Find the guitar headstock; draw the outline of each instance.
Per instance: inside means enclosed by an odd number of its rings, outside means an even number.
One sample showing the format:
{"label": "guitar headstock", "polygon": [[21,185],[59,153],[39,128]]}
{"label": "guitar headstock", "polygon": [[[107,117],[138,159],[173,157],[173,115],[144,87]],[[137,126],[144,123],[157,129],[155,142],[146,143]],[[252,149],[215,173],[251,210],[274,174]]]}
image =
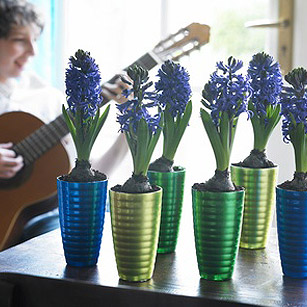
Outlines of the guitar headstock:
{"label": "guitar headstock", "polygon": [[162,61],[169,59],[176,61],[183,56],[188,55],[194,50],[198,49],[205,44],[209,42],[210,32],[210,27],[207,25],[197,23],[193,23],[188,26],[179,30],[179,31],[163,40],[153,49],[153,53]]}

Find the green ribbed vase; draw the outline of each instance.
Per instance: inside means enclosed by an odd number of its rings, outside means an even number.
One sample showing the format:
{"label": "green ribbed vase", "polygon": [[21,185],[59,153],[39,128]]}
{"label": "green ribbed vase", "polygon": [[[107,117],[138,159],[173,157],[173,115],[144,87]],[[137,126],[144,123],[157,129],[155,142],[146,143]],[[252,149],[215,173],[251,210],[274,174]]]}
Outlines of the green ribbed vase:
{"label": "green ribbed vase", "polygon": [[163,188],[162,201],[161,221],[160,228],[160,232],[158,246],[158,253],[170,253],[174,252],[176,248],[181,217],[183,200],[184,192],[185,170],[183,167],[174,167],[174,172],[164,172],[148,171],[148,177],[151,183]]}
{"label": "green ribbed vase", "polygon": [[231,165],[231,177],[233,182],[237,185],[245,187],[245,193],[244,208],[242,229],[241,234],[240,247],[248,249],[261,249],[266,247],[268,236],[272,221],[273,211],[275,207],[275,190],[278,167],[264,168],[260,168],[256,169]]}
{"label": "green ribbed vase", "polygon": [[216,281],[229,280],[232,276],[238,249],[243,210],[244,196],[244,190],[229,192],[215,192],[199,191],[192,188],[193,213],[194,231],[195,243],[198,266],[200,277],[204,279]]}
{"label": "green ribbed vase", "polygon": [[110,205],[113,242],[118,273],[120,278],[127,281],[140,282],[148,280],[152,277],[156,258],[159,233],[162,197],[162,188],[154,192],[137,194],[117,192],[110,189]]}

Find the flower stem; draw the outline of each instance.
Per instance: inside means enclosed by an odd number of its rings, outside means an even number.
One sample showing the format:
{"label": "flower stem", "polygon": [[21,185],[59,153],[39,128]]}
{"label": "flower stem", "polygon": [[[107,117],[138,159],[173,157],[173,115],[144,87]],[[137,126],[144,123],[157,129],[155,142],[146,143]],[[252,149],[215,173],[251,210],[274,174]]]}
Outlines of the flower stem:
{"label": "flower stem", "polygon": [[295,152],[296,170],[298,172],[307,172],[307,165],[306,146],[306,137],[304,137],[304,140],[298,144],[295,148]]}
{"label": "flower stem", "polygon": [[171,114],[169,108],[167,107],[164,113],[164,122],[163,133],[164,137],[163,150],[163,155],[167,160],[173,161],[178,147],[185,131],[191,116],[192,110],[192,103],[193,102],[189,101],[186,106],[184,114],[179,114],[174,118]]}
{"label": "flower stem", "polygon": [[293,145],[294,149],[295,156],[296,172],[302,172],[306,173],[307,171],[307,135],[305,134],[304,127],[303,123],[299,123],[290,133],[290,139]]}
{"label": "flower stem", "polygon": [[270,105],[266,107],[266,117],[262,117],[257,114],[254,105],[249,101],[249,109],[253,112],[253,116],[251,119],[254,135],[254,149],[258,150],[261,152],[265,150],[269,139],[271,134],[281,118],[280,113],[280,104],[274,107]]}

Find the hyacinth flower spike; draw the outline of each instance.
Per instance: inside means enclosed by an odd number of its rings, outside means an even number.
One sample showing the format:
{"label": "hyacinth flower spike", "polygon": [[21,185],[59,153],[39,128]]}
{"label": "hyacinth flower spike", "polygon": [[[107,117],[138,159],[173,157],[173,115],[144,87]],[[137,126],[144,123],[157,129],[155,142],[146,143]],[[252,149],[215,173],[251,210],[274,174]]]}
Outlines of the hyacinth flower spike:
{"label": "hyacinth flower spike", "polygon": [[98,173],[91,170],[91,166],[89,160],[91,151],[97,137],[108,116],[110,106],[108,106],[100,117],[100,108],[102,104],[100,80],[101,80],[99,68],[95,61],[90,55],[91,54],[80,49],[70,58],[69,67],[66,71],[66,89],[68,108],[63,105],[62,112],[66,123],[72,136],[76,148],[77,154],[76,165],[73,169],[70,174],[71,181],[93,181]]}
{"label": "hyacinth flower spike", "polygon": [[[153,85],[149,79],[147,70],[137,65],[133,65],[127,69],[127,75],[133,81],[122,80],[129,84],[131,88],[123,91],[124,96],[129,99],[124,103],[116,105],[118,110],[117,120],[120,125],[120,131],[125,134],[126,138],[133,160],[133,176],[127,180],[121,188],[121,192],[134,193],[140,193],[153,191],[148,179],[147,173],[151,157],[155,148],[162,130],[163,122],[163,115],[155,99],[156,95],[147,89]],[[131,95],[134,97],[130,99]]]}
{"label": "hyacinth flower spike", "polygon": [[163,110],[164,117],[163,136],[164,136],[162,157],[151,163],[149,170],[165,172],[169,172],[173,170],[172,168],[174,161],[174,157],[191,116],[192,110],[192,102],[189,100],[191,96],[191,89],[189,83],[190,76],[185,69],[179,65],[169,60],[162,65],[158,72],[159,80],[155,84],[157,95],[156,99]]}
{"label": "hyacinth flower spike", "polygon": [[[237,125],[238,118],[241,113],[245,112],[249,113],[247,106],[247,101],[251,92],[249,80],[236,72],[243,66],[243,62],[230,56],[226,65],[222,62],[217,62],[217,71],[212,74],[209,81],[204,87],[202,94],[203,99],[201,101],[205,108],[201,108],[200,112],[202,121],[212,146],[215,155],[217,168],[214,176],[201,186],[201,189],[213,191],[234,191],[235,187],[229,177],[229,170],[230,158]],[[218,74],[220,70],[223,74]]]}
{"label": "hyacinth flower spike", "polygon": [[269,231],[271,224],[273,209],[275,202],[275,190],[278,167],[272,162],[267,159],[265,151],[269,137],[280,119],[280,112],[279,97],[282,87],[282,77],[278,63],[274,61],[272,57],[262,52],[254,55],[249,63],[248,71],[252,93],[249,99],[248,108],[252,113],[251,118],[254,140],[254,146],[247,158],[238,163],[232,164],[231,169],[231,174],[233,182],[238,186],[242,186],[246,188],[245,195],[243,220],[240,243],[240,247],[250,249],[259,249],[266,248]]}
{"label": "hyacinth flower spike", "polygon": [[110,189],[111,219],[113,242],[118,273],[120,279],[135,282],[142,282],[151,278],[153,273],[155,264],[161,216],[162,188],[150,184],[147,174],[149,163],[162,130],[163,116],[160,109],[155,100],[155,94],[149,90],[153,83],[149,81],[148,71],[140,66],[134,65],[127,69],[128,80],[121,78],[130,86],[122,92],[128,101],[117,105],[117,120],[120,125],[120,130],[125,136],[133,159],[133,174],[123,185],[116,185]]}
{"label": "hyacinth flower spike", "polygon": [[272,57],[263,52],[255,54],[249,64],[248,71],[248,75],[251,81],[252,94],[249,100],[248,109],[252,111],[251,119],[254,135],[254,147],[250,154],[240,165],[243,166],[259,168],[266,167],[271,167],[275,165],[266,158],[265,150],[270,136],[280,119],[280,108],[279,99],[282,88],[282,76],[279,65]]}
{"label": "hyacinth flower spike", "polygon": [[281,98],[280,103],[281,103],[282,127],[283,138],[285,143],[291,142],[294,148],[295,160],[295,165],[296,167],[293,180],[291,181],[287,181],[279,186],[282,188],[299,191],[307,191],[307,71],[302,67],[294,69],[285,76],[285,80],[291,85],[284,88],[281,94]]}

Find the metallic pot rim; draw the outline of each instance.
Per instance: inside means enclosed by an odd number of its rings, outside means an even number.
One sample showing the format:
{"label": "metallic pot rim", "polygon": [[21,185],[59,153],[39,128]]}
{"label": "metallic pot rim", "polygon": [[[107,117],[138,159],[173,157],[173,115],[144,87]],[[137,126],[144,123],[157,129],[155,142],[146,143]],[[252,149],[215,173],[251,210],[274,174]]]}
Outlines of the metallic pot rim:
{"label": "metallic pot rim", "polygon": [[56,177],[57,181],[64,182],[68,184],[75,184],[84,185],[95,184],[104,182],[108,181],[109,178],[108,177],[104,180],[93,181],[79,182],[68,181],[60,179],[62,176],[63,175]]}
{"label": "metallic pot rim", "polygon": [[109,193],[117,194],[128,197],[132,196],[137,197],[143,197],[147,195],[151,195],[150,196],[156,193],[158,193],[162,192],[162,187],[158,186],[155,186],[159,189],[157,190],[152,192],[138,193],[131,193],[116,191],[113,190],[114,187],[111,187],[109,191],[111,192]]}
{"label": "metallic pot rim", "polygon": [[165,174],[178,173],[184,172],[187,170],[184,167],[180,166],[175,166],[173,167],[174,171],[170,172],[163,172],[151,170],[148,170],[148,174],[149,172],[152,173],[167,173]]}
{"label": "metallic pot rim", "polygon": [[301,194],[306,194],[306,198],[307,196],[307,191],[304,191],[290,190],[278,187],[277,185],[276,188],[276,193],[277,191],[289,194],[296,194],[294,193]]}
{"label": "metallic pot rim", "polygon": [[213,195],[221,194],[222,195],[229,195],[237,193],[240,194],[238,193],[243,193],[245,192],[245,188],[241,186],[238,186],[236,187],[241,189],[239,190],[225,192],[219,191],[199,191],[199,190],[192,187],[192,191],[193,191],[204,194]]}
{"label": "metallic pot rim", "polygon": [[233,164],[231,164],[231,168],[243,169],[249,172],[259,172],[260,169],[263,172],[268,172],[274,170],[276,170],[280,167],[277,165],[271,167],[255,168],[248,167],[235,165]]}

